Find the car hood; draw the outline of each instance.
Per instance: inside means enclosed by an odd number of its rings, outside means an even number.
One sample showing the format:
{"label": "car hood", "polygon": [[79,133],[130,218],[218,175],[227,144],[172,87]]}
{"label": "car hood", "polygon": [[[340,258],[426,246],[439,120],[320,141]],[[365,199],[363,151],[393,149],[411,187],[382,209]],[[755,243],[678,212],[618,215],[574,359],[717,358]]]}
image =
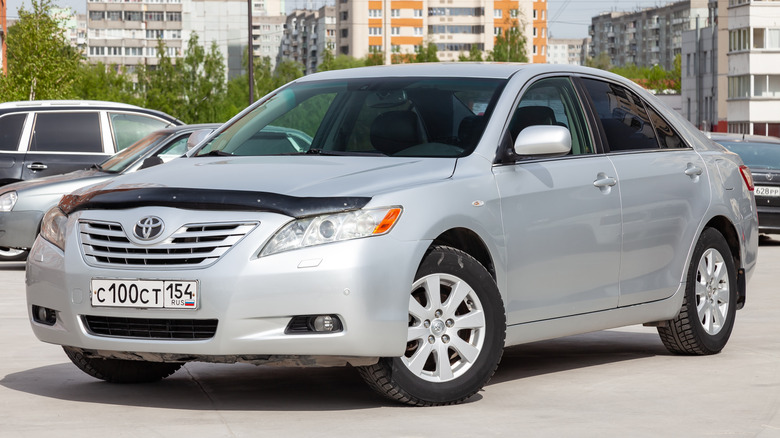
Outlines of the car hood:
{"label": "car hood", "polygon": [[[22,191],[49,192],[50,190],[57,191],[61,191],[59,187],[72,186],[68,183],[74,182],[73,188],[67,191],[68,192],[87,184],[91,184],[93,179],[100,179],[114,176],[114,174],[107,173],[94,168],[91,169],[79,170],[64,174],[44,177],[14,183],[0,187],[0,192],[5,192],[13,190],[18,192]],[[83,183],[78,184],[82,179]]]}
{"label": "car hood", "polygon": [[136,187],[178,187],[182,188],[265,192],[297,197],[372,196],[383,192],[448,178],[452,176],[457,158],[424,158],[313,156],[222,157],[196,157],[174,160],[164,166],[155,167],[116,178],[98,189],[106,191]]}

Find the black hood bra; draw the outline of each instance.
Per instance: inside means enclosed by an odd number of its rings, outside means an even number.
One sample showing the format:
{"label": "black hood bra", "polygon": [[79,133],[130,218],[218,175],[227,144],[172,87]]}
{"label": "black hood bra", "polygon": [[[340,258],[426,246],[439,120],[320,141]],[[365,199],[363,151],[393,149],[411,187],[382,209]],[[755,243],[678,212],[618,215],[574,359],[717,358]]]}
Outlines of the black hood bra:
{"label": "black hood bra", "polygon": [[165,187],[142,187],[124,189],[100,190],[80,195],[65,195],[60,202],[60,208],[67,214],[82,210],[117,210],[153,206],[198,210],[231,211],[249,211],[278,213],[297,218],[323,214],[330,214],[356,210],[364,207],[372,199],[368,197],[297,197],[266,192]]}

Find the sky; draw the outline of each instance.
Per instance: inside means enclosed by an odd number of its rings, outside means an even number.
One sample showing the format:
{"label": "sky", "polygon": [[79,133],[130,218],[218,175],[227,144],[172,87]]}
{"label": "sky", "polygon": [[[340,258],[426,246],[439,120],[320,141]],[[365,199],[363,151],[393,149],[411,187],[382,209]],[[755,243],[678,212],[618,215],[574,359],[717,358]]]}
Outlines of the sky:
{"label": "sky", "polygon": [[[616,11],[634,11],[645,8],[662,6],[674,2],[663,0],[548,0],[548,25],[549,35],[553,38],[583,38],[588,36],[588,27],[591,22],[591,18],[603,12]],[[69,7],[80,13],[86,13],[86,0],[53,0],[54,4],[63,7]],[[10,20],[18,17],[17,10],[23,3],[29,8],[29,0],[7,0],[7,15]],[[307,0],[287,0],[286,5],[288,10],[306,7],[310,2],[320,6],[324,1],[318,0],[311,2]]]}

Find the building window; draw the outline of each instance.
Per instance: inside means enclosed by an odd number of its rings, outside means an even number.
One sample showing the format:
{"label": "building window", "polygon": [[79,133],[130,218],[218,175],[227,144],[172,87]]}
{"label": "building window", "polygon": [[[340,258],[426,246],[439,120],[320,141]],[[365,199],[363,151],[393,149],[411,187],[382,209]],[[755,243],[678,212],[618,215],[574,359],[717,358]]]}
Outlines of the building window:
{"label": "building window", "polygon": [[510,9],[510,17],[513,18],[517,18],[518,14],[518,10],[516,9]]}
{"label": "building window", "polygon": [[378,53],[382,51],[382,49],[381,45],[370,45],[369,48],[369,52],[372,53]]}
{"label": "building window", "polygon": [[146,30],[146,38],[149,39],[163,39],[164,37],[164,31],[162,30]]}
{"label": "building window", "polygon": [[502,33],[502,28],[498,27],[494,27],[494,36],[500,36]]}
{"label": "building window", "polygon": [[749,50],[750,46],[749,36],[750,36],[748,28],[742,28],[729,31],[729,51],[740,51]]}
{"label": "building window", "polygon": [[346,21],[348,18],[348,11],[342,11],[341,14],[341,19],[342,21]]}
{"label": "building window", "polygon": [[502,9],[494,9],[494,18],[502,18]]}
{"label": "building window", "polygon": [[369,35],[382,35],[382,28],[380,27],[369,27]]}
{"label": "building window", "polygon": [[400,53],[400,45],[391,45],[391,52],[394,53]]}
{"label": "building window", "polygon": [[780,49],[780,29],[775,29],[753,28],[753,43],[752,48],[757,49]]}
{"label": "building window", "polygon": [[532,49],[532,53],[533,55],[537,55],[538,51],[537,50],[537,46],[535,45],[533,45]]}
{"label": "building window", "polygon": [[400,27],[391,27],[391,35],[400,35]]}
{"label": "building window", "polygon": [[128,21],[143,21],[143,12],[139,11],[126,11],[125,14],[125,20]]}
{"label": "building window", "polygon": [[741,76],[733,76],[728,78],[728,98],[746,98],[750,96],[750,75],[743,75]]}
{"label": "building window", "polygon": [[391,9],[391,17],[400,17],[400,9]]}
{"label": "building window", "polygon": [[181,12],[167,12],[166,15],[166,21],[180,22],[182,21],[181,16]]}
{"label": "building window", "polygon": [[532,16],[533,19],[536,20],[538,16],[538,13],[536,9],[533,9]]}
{"label": "building window", "polygon": [[348,36],[348,29],[341,29],[341,37],[343,38],[347,38]]}
{"label": "building window", "polygon": [[421,27],[415,27],[414,30],[414,34],[415,36],[419,36],[423,35],[423,28]]}
{"label": "building window", "polygon": [[423,17],[423,10],[421,9],[414,9],[414,17]]}
{"label": "building window", "polygon": [[780,97],[780,75],[756,75],[754,78],[754,90],[753,95],[757,97]]}
{"label": "building window", "polygon": [[106,19],[110,21],[122,21],[122,12],[120,11],[107,11],[106,14]]}
{"label": "building window", "polygon": [[380,9],[369,9],[369,17],[374,18],[381,18],[382,16],[382,10]]}
{"label": "building window", "polygon": [[537,37],[538,35],[537,28],[535,27],[533,27],[532,33],[533,37]]}
{"label": "building window", "polygon": [[164,13],[162,12],[146,12],[145,17],[146,21],[164,21]]}

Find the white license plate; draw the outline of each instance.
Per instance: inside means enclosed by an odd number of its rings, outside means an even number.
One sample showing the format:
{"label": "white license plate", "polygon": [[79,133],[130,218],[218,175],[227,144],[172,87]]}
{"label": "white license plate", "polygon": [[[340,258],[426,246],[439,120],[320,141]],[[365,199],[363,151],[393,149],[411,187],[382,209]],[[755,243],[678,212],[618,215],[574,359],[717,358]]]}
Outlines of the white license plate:
{"label": "white license plate", "polygon": [[756,186],[754,190],[755,195],[760,196],[776,197],[780,197],[780,187],[774,187]]}
{"label": "white license plate", "polygon": [[107,279],[91,279],[91,302],[93,307],[117,307],[150,308],[196,309],[199,307],[198,281],[172,280]]}

